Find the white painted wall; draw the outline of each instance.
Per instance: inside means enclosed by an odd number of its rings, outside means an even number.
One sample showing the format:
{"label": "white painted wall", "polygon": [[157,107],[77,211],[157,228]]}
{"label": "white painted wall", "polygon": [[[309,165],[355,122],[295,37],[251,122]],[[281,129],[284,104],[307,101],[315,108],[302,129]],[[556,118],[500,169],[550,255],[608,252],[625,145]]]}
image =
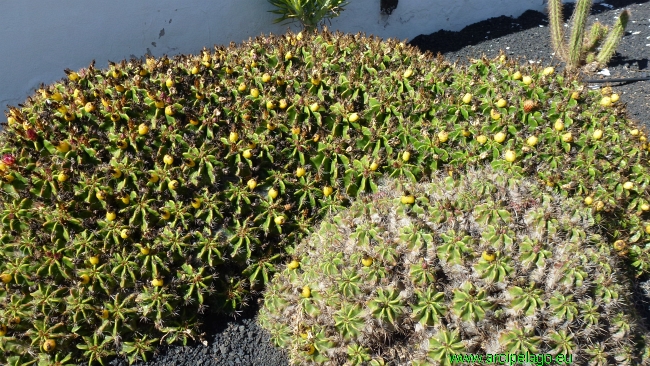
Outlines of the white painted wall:
{"label": "white painted wall", "polygon": [[[0,4],[0,112],[8,104],[15,105],[22,102],[42,83],[48,84],[65,77],[64,68],[76,70],[87,66],[94,58],[100,68],[108,66],[107,60],[118,61],[133,56],[138,58],[148,53],[157,56],[199,52],[204,47],[241,41],[265,33],[284,33],[289,26],[272,24],[277,15],[267,12],[275,8],[265,0],[107,0],[31,0],[26,1],[6,1]],[[429,34],[442,29],[457,31],[472,23],[501,15],[518,16],[528,9],[543,11],[546,0],[402,0],[390,16],[380,14],[380,0],[348,0],[349,4],[338,18],[333,19],[329,29],[355,33],[360,31],[386,38],[410,39],[420,34]]]}

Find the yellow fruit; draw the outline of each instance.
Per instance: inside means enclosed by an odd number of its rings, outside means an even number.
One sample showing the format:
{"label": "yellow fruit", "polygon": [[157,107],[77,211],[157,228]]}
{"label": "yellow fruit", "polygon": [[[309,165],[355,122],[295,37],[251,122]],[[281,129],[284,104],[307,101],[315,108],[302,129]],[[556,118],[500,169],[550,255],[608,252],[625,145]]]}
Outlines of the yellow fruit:
{"label": "yellow fruit", "polygon": [[203,100],[205,96],[203,93],[197,91],[194,95],[197,100]]}
{"label": "yellow fruit", "polygon": [[244,84],[243,82],[239,84],[238,89],[239,92],[244,92],[246,89],[247,88],[245,82]]}
{"label": "yellow fruit", "polygon": [[116,168],[112,168],[111,170],[111,174],[114,179],[117,179],[121,177],[122,175],[122,173],[120,169]]}
{"label": "yellow fruit", "polygon": [[641,205],[641,209],[644,211],[646,211],[650,210],[650,204],[646,203],[645,203]]}
{"label": "yellow fruit", "polygon": [[157,183],[159,180],[159,175],[158,177],[157,173],[151,173],[148,179],[149,182],[153,183]]}
{"label": "yellow fruit", "polygon": [[529,136],[527,140],[527,144],[530,146],[535,146],[537,144],[538,140],[539,139],[535,136]]}
{"label": "yellow fruit", "polygon": [[284,224],[286,220],[284,216],[278,216],[274,218],[274,220],[275,224],[280,225]]}
{"label": "yellow fruit", "polygon": [[246,149],[248,150],[244,150],[244,152],[242,154],[243,157],[247,159],[250,159],[252,157],[252,153],[250,149]]}
{"label": "yellow fruit", "polygon": [[179,182],[176,180],[171,180],[168,184],[168,188],[173,191],[177,189],[179,185]]}
{"label": "yellow fruit", "polygon": [[501,114],[497,111],[498,110],[492,109],[490,113],[491,118],[494,120],[499,120],[501,118]]}
{"label": "yellow fruit", "polygon": [[496,258],[496,253],[495,253],[491,251],[483,251],[482,255],[482,259],[483,259],[488,262],[491,262],[495,260]]}
{"label": "yellow fruit", "polygon": [[323,189],[323,194],[325,197],[330,196],[333,192],[333,188],[329,186],[325,186]]}
{"label": "yellow fruit", "polygon": [[285,100],[287,99],[281,99],[279,102],[279,108],[282,109],[286,109],[288,105],[287,101]]}
{"label": "yellow fruit", "polygon": [[292,53],[290,52],[286,52],[284,57],[285,61],[286,59],[287,61],[292,59],[293,57]]}
{"label": "yellow fruit", "polygon": [[61,102],[63,99],[62,93],[56,92],[51,96],[52,99],[58,102]]}
{"label": "yellow fruit", "polygon": [[650,234],[650,225],[646,225],[645,228],[645,232],[648,234]]}
{"label": "yellow fruit", "polygon": [[476,137],[476,140],[481,144],[485,144],[483,143],[487,142],[487,137],[484,135],[480,135]]}
{"label": "yellow fruit", "polygon": [[320,138],[320,135],[317,134],[313,136],[312,141],[314,142],[318,142]]}
{"label": "yellow fruit", "polygon": [[525,85],[528,85],[532,83],[532,78],[529,76],[523,76],[522,81]]}
{"label": "yellow fruit", "polygon": [[122,239],[126,239],[129,238],[131,233],[129,229],[122,229],[120,233],[120,235]]}
{"label": "yellow fruit", "polygon": [[552,75],[554,72],[555,71],[554,68],[549,66],[550,67],[546,67],[543,71],[543,75]]}
{"label": "yellow fruit", "polygon": [[445,131],[441,131],[438,133],[438,137],[441,142],[446,142],[448,139],[448,133]]}
{"label": "yellow fruit", "polygon": [[565,126],[563,122],[559,119],[555,121],[554,125],[554,129],[557,131],[561,131],[563,130]]}
{"label": "yellow fruit", "polygon": [[174,160],[172,156],[166,154],[163,158],[163,162],[167,165],[172,165]]}
{"label": "yellow fruit", "polygon": [[266,73],[264,73],[262,77],[262,81],[265,82],[265,83],[270,81],[271,79],[271,78],[270,74]]}
{"label": "yellow fruit", "polygon": [[496,104],[497,107],[499,108],[503,108],[507,106],[507,101],[504,99],[499,99]]}
{"label": "yellow fruit", "polygon": [[463,103],[468,104],[472,101],[472,94],[468,93],[466,93],[463,97],[462,99]]}
{"label": "yellow fruit", "polygon": [[630,190],[634,188],[634,186],[633,182],[628,182],[630,181],[623,183],[623,188],[627,190]]}
{"label": "yellow fruit", "polygon": [[192,117],[189,121],[190,124],[195,126],[199,124],[199,121],[197,119],[193,118]]}
{"label": "yellow fruit", "polygon": [[11,282],[13,278],[12,274],[7,273],[3,273],[0,275],[0,279],[3,283],[7,284]]}
{"label": "yellow fruit", "polygon": [[318,111],[320,107],[318,103],[316,102],[315,102],[309,105],[309,107],[310,111],[315,112],[317,112]]}
{"label": "yellow fruit", "polygon": [[369,167],[371,169],[369,170],[376,171],[379,167],[379,166],[376,162],[372,162]]}
{"label": "yellow fruit", "polygon": [[79,78],[79,74],[73,71],[71,72],[69,72],[68,75],[69,80],[73,81],[77,81]]}
{"label": "yellow fruit", "polygon": [[10,126],[16,124],[17,122],[15,118],[13,117],[8,117],[8,120],[7,121]]}
{"label": "yellow fruit", "polygon": [[84,284],[88,284],[90,281],[90,276],[86,274],[82,274],[79,278],[81,283]]}
{"label": "yellow fruit", "polygon": [[405,151],[402,155],[402,160],[406,162],[407,161],[409,160],[411,155],[409,151]]}
{"label": "yellow fruit", "polygon": [[90,113],[94,111],[95,109],[94,103],[88,102],[84,105],[84,110],[88,113]]}
{"label": "yellow fruit", "polygon": [[162,278],[156,278],[151,280],[151,285],[155,287],[159,287],[163,286],[164,282]]}
{"label": "yellow fruit", "polygon": [[611,93],[610,99],[612,103],[613,103],[617,102],[620,98],[620,97],[617,93],[613,93],[612,95]]}
{"label": "yellow fruit", "polygon": [[415,200],[414,196],[410,195],[406,196],[402,196],[400,200],[402,204],[412,204],[416,201]]}
{"label": "yellow fruit", "polygon": [[229,136],[229,142],[234,143],[236,143],[237,142],[239,138],[239,134],[236,132],[231,132]]}
{"label": "yellow fruit", "polygon": [[565,142],[569,143],[573,141],[573,137],[571,133],[572,132],[569,132],[562,135],[562,141]]}
{"label": "yellow fruit", "polygon": [[268,195],[271,199],[275,199],[278,195],[279,193],[276,189],[272,188],[268,191]]}
{"label": "yellow fruit", "polygon": [[585,196],[584,203],[587,205],[591,205],[593,202],[593,198],[589,196],[587,196],[586,198]]}
{"label": "yellow fruit", "polygon": [[165,114],[169,116],[173,116],[175,113],[174,107],[172,106],[167,106],[165,109]]}
{"label": "yellow fruit", "polygon": [[150,249],[147,247],[144,246],[140,248],[140,253],[143,255],[148,255],[150,253]]}
{"label": "yellow fruit", "polygon": [[408,78],[412,76],[413,75],[413,71],[410,67],[409,69],[405,70],[404,75],[403,73],[404,78]]}
{"label": "yellow fruit", "polygon": [[320,85],[321,81],[320,77],[312,77],[311,79],[311,83],[315,86],[316,86]]}
{"label": "yellow fruit", "polygon": [[494,135],[494,140],[499,143],[504,142],[506,138],[506,134],[502,132],[498,132],[498,133]]}
{"label": "yellow fruit", "polygon": [[255,88],[252,88],[250,92],[250,94],[253,98],[257,98],[258,97],[260,93],[259,94],[259,89]]}
{"label": "yellow fruit", "polygon": [[101,191],[97,191],[95,196],[96,196],[97,199],[102,201],[105,200],[106,196],[105,192]]}
{"label": "yellow fruit", "polygon": [[165,85],[169,88],[173,87],[175,83],[173,79],[169,78],[168,78],[165,83]]}
{"label": "yellow fruit", "polygon": [[13,182],[15,178],[13,175],[9,174],[8,174],[3,177],[8,183],[9,183]]}
{"label": "yellow fruit", "polygon": [[119,93],[123,93],[126,90],[125,87],[119,84],[118,84],[116,85],[115,86],[115,90],[119,92]]}
{"label": "yellow fruit", "polygon": [[298,167],[295,174],[297,178],[298,177],[299,178],[305,175],[306,171],[303,167]]}
{"label": "yellow fruit", "polygon": [[49,352],[53,351],[56,347],[56,341],[53,339],[48,339],[44,341],[42,345],[42,348],[45,352]]}
{"label": "yellow fruit", "polygon": [[0,325],[0,337],[4,337],[6,335],[7,331],[8,330],[6,325],[2,324],[4,325]]}
{"label": "yellow fruit", "polygon": [[618,251],[623,251],[626,247],[626,242],[623,240],[616,240],[613,245],[614,249]]}
{"label": "yellow fruit", "polygon": [[513,80],[520,80],[522,78],[522,74],[518,71],[516,71],[512,76]]}
{"label": "yellow fruit", "polygon": [[267,129],[271,131],[275,130],[277,127],[277,125],[273,123],[267,123]]}
{"label": "yellow fruit", "polygon": [[138,132],[140,135],[144,135],[148,133],[149,132],[149,128],[147,124],[143,123],[141,124],[140,124],[138,128]]}
{"label": "yellow fruit", "polygon": [[[309,355],[310,355],[314,354],[316,350],[314,345],[313,344],[309,344],[306,349],[305,352]],[[308,296],[303,296],[306,297],[310,297]]]}
{"label": "yellow fruit", "polygon": [[270,110],[272,110],[276,108],[275,102],[274,104],[272,101],[267,101],[266,104],[266,108]]}
{"label": "yellow fruit", "polygon": [[104,309],[98,314],[101,319],[108,319],[110,314],[108,310]]}
{"label": "yellow fruit", "polygon": [[292,134],[296,135],[300,134],[301,130],[299,127],[292,127],[291,130]]}
{"label": "yellow fruit", "polygon": [[602,201],[598,201],[595,203],[595,207],[596,211],[599,211],[603,209],[604,207],[604,203]]}
{"label": "yellow fruit", "polygon": [[198,66],[194,66],[191,70],[191,74],[196,75],[194,74],[198,74],[200,72],[200,68]]}
{"label": "yellow fruit", "polygon": [[511,150],[507,150],[505,153],[505,160],[509,162],[514,162],[516,159],[516,154],[515,152]]}
{"label": "yellow fruit", "polygon": [[96,265],[99,264],[100,260],[98,256],[91,256],[89,259],[89,263],[92,265]]}
{"label": "yellow fruit", "polygon": [[155,102],[155,107],[159,109],[162,109],[165,105],[163,101],[157,100]]}
{"label": "yellow fruit", "polygon": [[162,209],[161,212],[161,217],[166,220],[167,220],[171,217],[171,213],[166,209]]}
{"label": "yellow fruit", "polygon": [[70,144],[65,141],[61,141],[56,148],[59,152],[63,153],[67,153],[70,149],[71,148]]}
{"label": "yellow fruit", "polygon": [[471,134],[471,132],[465,129],[463,129],[461,133],[464,137],[469,137]]}
{"label": "yellow fruit", "polygon": [[59,182],[63,182],[67,181],[69,177],[66,173],[62,172],[60,174],[59,172],[57,179]]}
{"label": "yellow fruit", "polygon": [[299,268],[300,264],[299,261],[295,260],[292,260],[287,266],[290,270],[294,270],[298,268]]}
{"label": "yellow fruit", "polygon": [[114,211],[110,211],[106,212],[106,220],[111,221],[115,220],[115,219],[117,216]]}
{"label": "yellow fruit", "polygon": [[631,135],[635,136],[639,135],[639,130],[637,129],[632,129],[630,132]]}
{"label": "yellow fruit", "polygon": [[603,97],[600,101],[600,105],[604,107],[610,107],[612,104],[611,98],[609,97]]}
{"label": "yellow fruit", "polygon": [[596,141],[597,140],[601,139],[603,135],[603,131],[599,129],[596,129],[593,133],[593,137]]}
{"label": "yellow fruit", "polygon": [[364,257],[361,262],[363,266],[368,267],[372,265],[373,263],[373,258],[369,257]]}
{"label": "yellow fruit", "polygon": [[571,95],[571,99],[578,100],[580,97],[580,93],[577,91],[573,91]]}
{"label": "yellow fruit", "polygon": [[305,298],[309,298],[311,295],[311,291],[309,286],[304,286],[302,289],[301,296]]}
{"label": "yellow fruit", "polygon": [[277,77],[276,80],[276,84],[279,86],[281,86],[285,84],[285,82],[281,77]]}
{"label": "yellow fruit", "polygon": [[353,113],[349,115],[348,120],[350,122],[356,122],[359,118],[359,117],[357,113]]}
{"label": "yellow fruit", "polygon": [[257,184],[257,182],[253,179],[249,179],[251,180],[248,180],[247,184],[248,188],[252,190],[256,188]]}
{"label": "yellow fruit", "polygon": [[121,199],[122,203],[127,204],[129,204],[130,200],[130,196],[126,194],[121,197]]}

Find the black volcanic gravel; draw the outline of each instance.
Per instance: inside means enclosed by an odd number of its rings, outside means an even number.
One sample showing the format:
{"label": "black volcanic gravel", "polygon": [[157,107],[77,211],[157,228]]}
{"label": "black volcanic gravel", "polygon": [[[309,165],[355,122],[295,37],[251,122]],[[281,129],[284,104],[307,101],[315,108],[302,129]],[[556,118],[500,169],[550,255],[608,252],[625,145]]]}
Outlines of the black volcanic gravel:
{"label": "black volcanic gravel", "polygon": [[[452,61],[466,62],[470,58],[477,58],[484,54],[488,57],[496,57],[502,48],[511,57],[520,57],[523,62],[539,62],[562,67],[552,54],[547,15],[536,11],[527,11],[518,18],[498,17],[470,25],[459,32],[441,31],[428,35],[420,35],[409,42],[423,51],[439,52]],[[162,346],[149,362],[136,364],[142,366],[213,366],[265,366],[288,365],[286,354],[269,344],[268,335],[255,324],[255,315],[259,306],[253,305],[237,319],[218,317],[207,318],[205,327],[207,346],[197,343],[186,346]],[[624,78],[638,77],[645,73],[649,74],[648,61],[650,54],[650,5],[647,0],[606,0],[604,4],[594,4],[589,21],[599,20],[605,24],[611,25],[622,9],[627,7],[631,12],[631,17],[624,37],[613,60],[607,68],[611,75],[607,77],[600,75],[590,75],[586,78]],[[650,81],[612,84],[613,89],[621,95],[621,101],[626,103],[629,117],[650,127]],[[566,4],[564,19],[568,19],[573,11],[573,4]],[[114,366],[127,366],[123,359],[116,359],[107,364]],[[599,87],[607,84],[593,84]]]}

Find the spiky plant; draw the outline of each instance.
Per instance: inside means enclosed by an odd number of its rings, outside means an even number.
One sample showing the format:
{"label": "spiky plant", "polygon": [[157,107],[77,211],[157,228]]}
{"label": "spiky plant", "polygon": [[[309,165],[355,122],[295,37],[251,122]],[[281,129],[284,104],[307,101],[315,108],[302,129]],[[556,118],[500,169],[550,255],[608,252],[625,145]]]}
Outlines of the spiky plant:
{"label": "spiky plant", "polygon": [[[605,363],[638,364],[641,355],[635,344],[641,335],[631,298],[630,287],[613,252],[597,228],[599,221],[592,208],[573,198],[569,199],[547,192],[530,179],[521,180],[488,167],[472,170],[458,180],[441,173],[430,182],[415,184],[389,178],[380,186],[378,194],[362,195],[348,209],[326,216],[316,231],[296,246],[293,258],[300,265],[287,266],[271,280],[258,321],[272,333],[276,344],[288,349],[293,364],[362,364],[372,359],[402,365],[415,361],[446,365],[469,361],[469,354],[549,354],[560,357],[569,356],[577,364],[594,364],[599,357],[590,353],[589,345],[601,344]],[[440,212],[450,212],[453,216],[442,218]],[[339,258],[332,266],[331,257]],[[378,278],[371,274],[382,271]]]}
{"label": "spiky plant", "polygon": [[[315,219],[344,207],[361,192],[378,192],[378,179],[384,175],[419,181],[442,169],[450,173],[486,163],[519,176],[534,176],[558,194],[583,197],[605,229],[607,242],[641,275],[647,273],[649,248],[642,244],[648,239],[648,156],[645,133],[626,119],[621,101],[600,105],[602,96],[581,86],[572,73],[543,73],[541,68],[500,58],[473,60],[470,66],[453,65],[401,43],[356,35],[306,32],[300,37],[291,33],[177,57],[113,63],[107,68],[69,71],[67,79],[42,88],[23,105],[9,108],[0,141],[0,325],[6,327],[0,360],[63,359],[70,352],[74,362],[120,355],[136,361],[161,342],[184,342],[199,337],[198,327],[205,311],[236,316],[253,294],[261,290],[298,241],[311,231]],[[440,254],[452,258],[464,255],[462,243],[450,242]],[[390,273],[377,266],[366,269],[368,278],[380,284]],[[425,268],[412,267],[413,275],[422,283],[432,276]],[[391,246],[380,249],[386,261],[396,258]],[[354,273],[345,273],[350,280],[344,291],[356,291]],[[483,219],[494,225],[500,218],[492,212]],[[543,261],[544,253],[530,254],[529,262]],[[453,212],[442,210],[435,217],[453,219]],[[350,352],[363,360],[363,350],[351,347]],[[322,270],[334,271],[334,257]],[[507,234],[495,232],[494,236],[505,242]],[[337,294],[330,291],[328,300],[335,304]],[[388,318],[400,314],[377,311]],[[489,276],[501,273],[488,268]],[[413,241],[427,240],[415,234]]]}
{"label": "spiky plant", "polygon": [[[622,37],[630,15],[629,9],[623,10],[611,29],[599,22],[594,23],[587,34],[585,34],[587,19],[593,0],[577,0],[572,18],[570,38],[567,45],[565,41],[564,22],[562,14],[562,0],[548,0],[548,10],[552,45],[557,56],[565,62],[568,68],[575,68],[587,64],[586,70],[592,71],[605,66],[613,55]],[[600,51],[596,52],[600,46]]]}

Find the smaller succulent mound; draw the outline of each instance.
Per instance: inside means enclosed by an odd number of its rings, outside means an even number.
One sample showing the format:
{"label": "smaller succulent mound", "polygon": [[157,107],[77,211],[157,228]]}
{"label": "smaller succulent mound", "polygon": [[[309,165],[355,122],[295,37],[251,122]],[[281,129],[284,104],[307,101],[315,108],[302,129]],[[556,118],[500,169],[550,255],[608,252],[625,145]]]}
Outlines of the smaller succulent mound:
{"label": "smaller succulent mound", "polygon": [[488,168],[470,171],[460,179],[439,175],[430,183],[406,183],[387,179],[376,194],[360,197],[349,209],[328,215],[315,232],[297,246],[291,262],[271,280],[258,319],[261,325],[270,331],[276,345],[287,348],[293,364],[407,364],[448,364],[459,354],[461,364],[469,354],[549,354],[559,358],[566,355],[579,364],[636,364],[640,353],[635,345],[641,327],[629,300],[629,286],[621,275],[615,254],[597,230],[591,208],[576,200],[549,194],[529,180],[518,180]]}

